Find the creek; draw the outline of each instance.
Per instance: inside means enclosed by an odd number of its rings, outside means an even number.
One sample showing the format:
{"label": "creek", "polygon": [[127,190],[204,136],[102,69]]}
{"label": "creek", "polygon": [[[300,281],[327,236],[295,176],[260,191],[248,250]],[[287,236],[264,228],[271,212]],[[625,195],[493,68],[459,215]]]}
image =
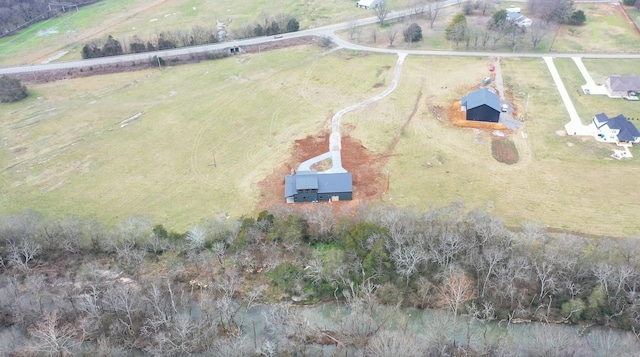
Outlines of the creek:
{"label": "creek", "polygon": [[[489,346],[498,347],[499,355],[524,356],[556,356],[572,352],[577,356],[640,356],[640,342],[633,332],[601,326],[584,327],[576,325],[535,322],[511,323],[496,321],[485,322],[465,316],[459,316],[454,319],[451,313],[442,310],[386,307],[381,306],[372,317],[376,322],[385,321],[382,330],[387,330],[413,333],[426,341],[429,346],[441,346],[445,344],[470,345],[475,351],[483,351]],[[337,331],[341,329],[341,324],[348,320],[350,313],[346,305],[337,303],[325,303],[312,306],[291,306],[294,317],[300,318],[312,328],[327,331]],[[268,305],[253,306],[249,310],[242,309],[238,316],[247,337],[259,347],[269,337],[265,327],[265,319],[276,307]],[[335,349],[334,345],[314,345],[309,348],[310,355],[331,356]],[[361,355],[357,350],[351,349],[349,355]]]}

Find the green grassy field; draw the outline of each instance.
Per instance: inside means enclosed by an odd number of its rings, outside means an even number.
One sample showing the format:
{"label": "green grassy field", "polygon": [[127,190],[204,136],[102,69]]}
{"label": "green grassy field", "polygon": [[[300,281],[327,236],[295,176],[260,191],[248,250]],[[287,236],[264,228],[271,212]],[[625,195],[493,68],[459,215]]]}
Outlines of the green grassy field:
{"label": "green grassy field", "polygon": [[564,25],[559,29],[552,47],[552,51],[557,52],[637,52],[640,45],[640,37],[632,26],[621,13],[618,5],[606,4],[583,3],[574,5],[576,9],[584,11],[587,18],[586,24],[582,26],[568,26]]}
{"label": "green grassy field", "polygon": [[[328,114],[379,92],[373,86],[380,81],[378,70],[382,65],[393,65],[395,59],[390,56],[322,56],[319,47],[296,47],[291,49],[237,57],[187,66],[62,81],[31,87],[31,96],[25,101],[3,107],[0,116],[0,136],[3,141],[1,211],[17,211],[30,208],[60,215],[69,214],[91,215],[110,222],[129,215],[148,214],[159,220],[180,225],[219,213],[238,215],[251,212],[260,197],[257,183],[286,160],[295,140],[324,130]],[[212,167],[214,152],[218,168]]]}
{"label": "green grassy field", "polygon": [[[384,197],[387,202],[402,206],[412,206],[421,209],[448,204],[457,200],[465,202],[468,208],[478,208],[503,217],[508,224],[519,224],[526,221],[531,221],[552,227],[574,231],[607,235],[628,235],[637,233],[640,228],[638,220],[638,200],[640,195],[633,189],[640,164],[637,160],[617,161],[610,158],[611,146],[599,144],[590,139],[585,140],[557,135],[567,121],[567,115],[543,61],[530,59],[510,59],[503,62],[503,73],[514,92],[526,94],[516,96],[516,103],[520,109],[527,105],[526,121],[523,129],[513,137],[520,152],[521,162],[511,166],[499,163],[491,157],[491,139],[489,133],[474,134],[471,130],[458,128],[435,120],[428,111],[424,111],[421,119],[412,121],[385,170],[389,170],[391,178],[391,191]],[[425,77],[438,78],[440,74],[427,68],[440,68],[429,64],[437,62],[443,67],[450,59],[411,58],[412,65],[426,70]],[[424,97],[439,97],[440,82],[433,86],[422,85]],[[407,77],[402,86],[418,86],[418,78]],[[466,69],[486,65],[483,61],[466,63]],[[634,147],[633,152],[637,157],[640,152]]]}
{"label": "green grassy field", "polygon": [[[229,22],[228,31],[231,35],[251,23],[265,17],[286,13],[295,16],[299,21],[302,29],[347,21],[347,19],[373,16],[373,12],[355,8],[355,0],[344,0],[327,2],[319,0],[308,0],[301,2],[282,0],[267,1],[261,0],[231,3],[225,0],[148,0],[110,0],[100,2],[59,18],[49,20],[30,27],[16,36],[0,39],[0,66],[5,66],[29,63],[39,63],[55,56],[64,51],[69,51],[61,60],[81,59],[81,45],[92,39],[100,39],[111,35],[125,43],[135,35],[145,39],[167,30],[186,29],[196,26],[215,28],[217,20]],[[408,5],[400,0],[388,1],[395,10]]]}
{"label": "green grassy field", "polygon": [[[306,46],[179,67],[70,80],[34,86],[29,100],[6,106],[2,112],[0,134],[3,139],[0,211],[17,211],[30,208],[58,215],[89,215],[111,223],[131,215],[142,214],[182,228],[218,213],[236,215],[252,213],[261,197],[257,183],[289,157],[293,141],[327,128],[330,114],[380,92],[375,83],[389,83],[393,72],[382,68],[395,65],[396,56],[339,51],[323,56],[320,48]],[[514,226],[528,220],[557,228],[596,234],[627,235],[639,232],[637,191],[623,189],[634,186],[640,163],[637,159],[620,161],[610,159],[611,146],[559,135],[568,117],[542,59],[503,59],[502,69],[508,91],[513,91],[517,107],[527,109],[524,128],[513,136],[522,160],[514,165],[500,164],[492,158],[490,133],[461,129],[434,119],[429,107],[446,107],[486,74],[489,62],[487,58],[449,58],[412,56],[407,59],[398,89],[391,96],[342,118],[348,133],[375,153],[387,152],[396,134],[401,138],[382,173],[389,172],[391,189],[382,200],[393,204],[424,209],[457,201],[498,215]],[[557,60],[557,65],[570,93],[583,82],[572,60]],[[574,96],[583,119],[600,109],[597,97]],[[608,99],[606,111],[614,114],[628,110],[629,102]],[[404,132],[400,131],[418,102],[418,109]],[[218,167],[212,167],[214,153]],[[599,66],[594,59],[588,66]],[[632,153],[640,158],[637,147]]]}

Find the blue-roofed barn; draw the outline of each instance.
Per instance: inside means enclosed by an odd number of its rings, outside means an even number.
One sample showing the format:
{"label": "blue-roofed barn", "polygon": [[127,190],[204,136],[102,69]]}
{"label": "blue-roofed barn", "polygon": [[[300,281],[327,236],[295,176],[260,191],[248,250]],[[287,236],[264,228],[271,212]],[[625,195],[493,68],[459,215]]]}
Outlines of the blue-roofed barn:
{"label": "blue-roofed barn", "polygon": [[300,171],[295,174],[285,176],[285,197],[288,202],[310,202],[333,201],[351,200],[353,188],[352,181],[352,174],[347,172],[343,173],[319,173],[316,171]]}
{"label": "blue-roofed barn", "polygon": [[490,122],[498,122],[500,117],[501,108],[499,96],[486,89],[482,88],[470,93],[461,99],[461,109],[466,112],[466,120]]}

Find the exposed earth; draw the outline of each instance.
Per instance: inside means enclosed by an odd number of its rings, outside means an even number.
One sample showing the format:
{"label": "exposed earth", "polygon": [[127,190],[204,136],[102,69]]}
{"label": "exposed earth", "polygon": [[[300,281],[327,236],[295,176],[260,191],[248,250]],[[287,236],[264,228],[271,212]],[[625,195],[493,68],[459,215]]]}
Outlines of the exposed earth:
{"label": "exposed earth", "polygon": [[[382,170],[389,156],[373,153],[362,145],[360,141],[344,133],[342,137],[342,164],[353,176],[353,201],[322,203],[317,204],[333,205],[337,207],[350,209],[362,202],[369,201],[381,197],[387,190],[387,181]],[[285,202],[284,195],[284,176],[290,174],[292,168],[296,168],[301,162],[324,153],[329,145],[330,132],[324,132],[316,136],[309,136],[295,141],[292,150],[292,156],[258,184],[262,193],[258,209],[266,209],[273,206],[275,202]],[[307,204],[295,205],[291,206],[308,206]]]}

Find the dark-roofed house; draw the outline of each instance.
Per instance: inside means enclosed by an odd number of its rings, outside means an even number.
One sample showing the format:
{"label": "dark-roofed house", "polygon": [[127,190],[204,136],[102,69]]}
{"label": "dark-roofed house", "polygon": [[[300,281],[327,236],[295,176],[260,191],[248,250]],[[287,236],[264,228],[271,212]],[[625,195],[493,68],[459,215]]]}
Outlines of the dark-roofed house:
{"label": "dark-roofed house", "polygon": [[621,114],[612,118],[607,117],[603,112],[594,116],[593,122],[599,132],[598,136],[603,140],[619,143],[640,143],[640,133],[634,124],[629,121]]}
{"label": "dark-roofed house", "polygon": [[466,112],[466,120],[492,122],[498,122],[500,117],[501,107],[499,98],[496,94],[486,89],[482,88],[470,93],[461,99],[461,109]]}
{"label": "dark-roofed house", "polygon": [[608,92],[609,97],[621,98],[625,98],[636,97],[636,94],[640,93],[640,77],[636,75],[626,76],[613,75],[608,77],[605,81],[605,86]]}
{"label": "dark-roofed house", "polygon": [[347,172],[345,173],[319,173],[316,171],[301,171],[293,175],[289,175],[285,176],[285,197],[288,202],[311,202],[332,201],[351,200],[353,188],[352,183],[352,174]]}

